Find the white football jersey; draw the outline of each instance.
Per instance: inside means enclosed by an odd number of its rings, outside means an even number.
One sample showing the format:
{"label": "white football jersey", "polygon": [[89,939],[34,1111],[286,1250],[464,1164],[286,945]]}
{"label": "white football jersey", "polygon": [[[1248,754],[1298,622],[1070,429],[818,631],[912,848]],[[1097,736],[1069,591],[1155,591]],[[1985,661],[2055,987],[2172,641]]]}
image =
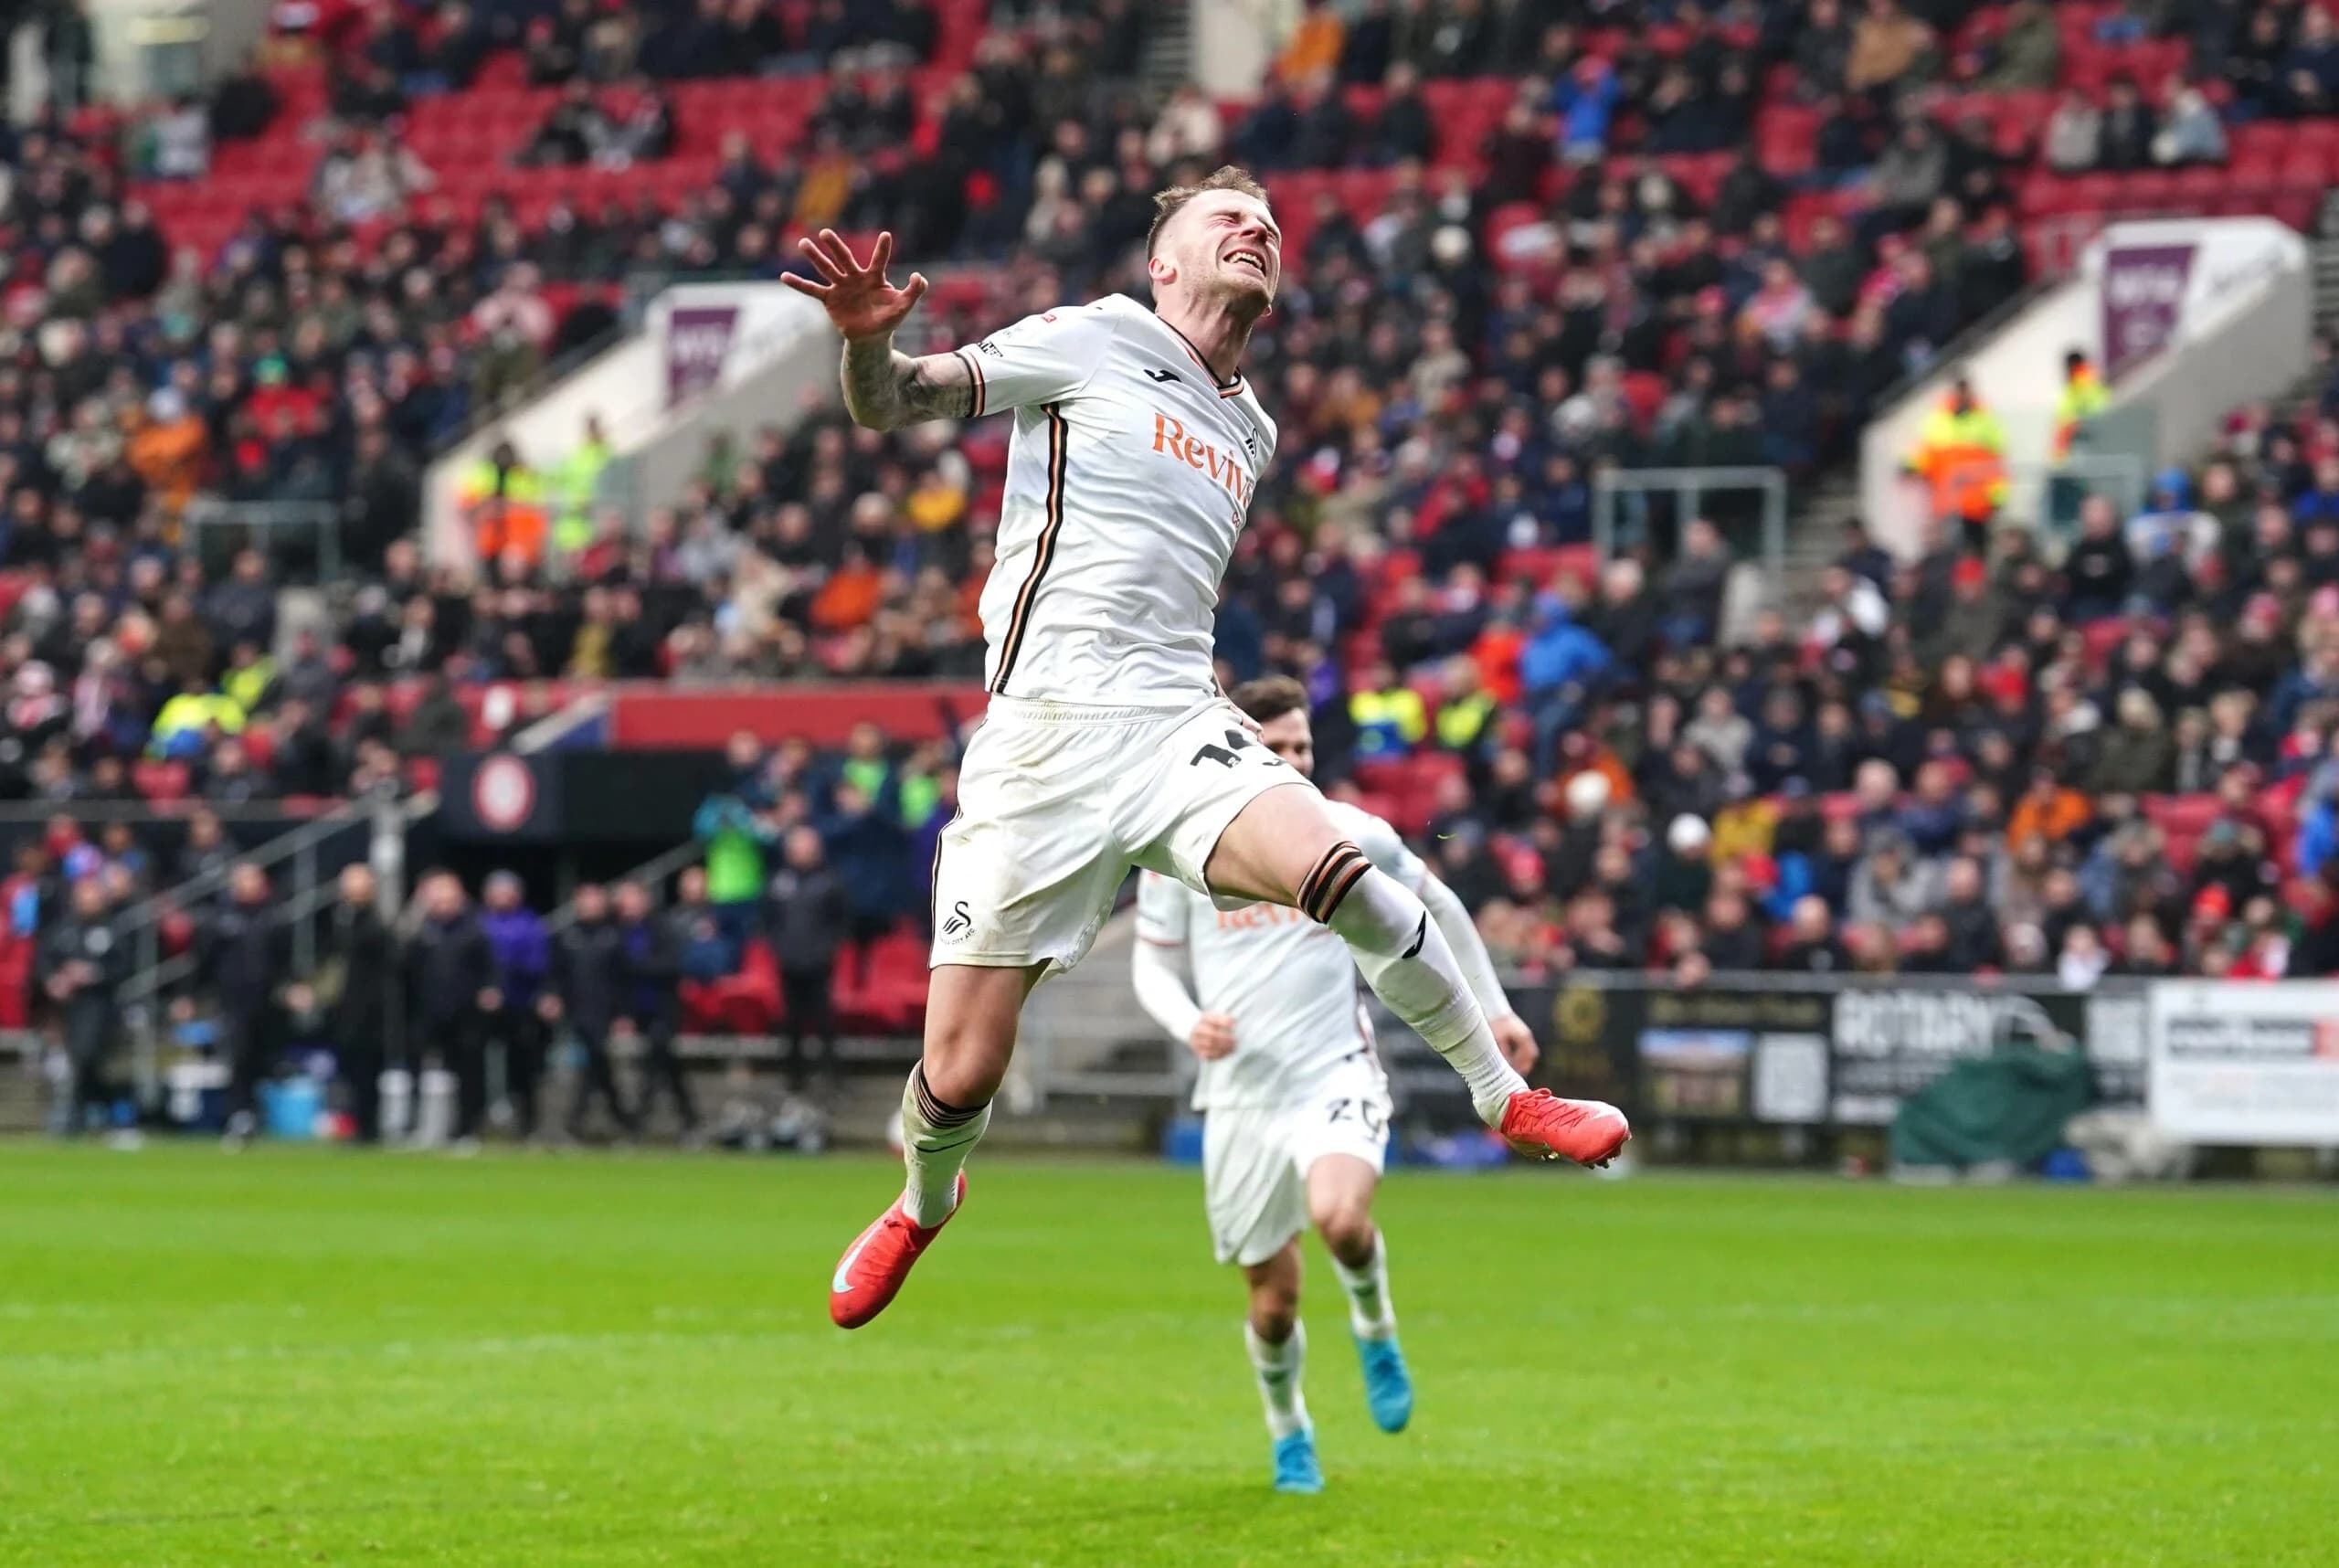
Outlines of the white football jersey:
{"label": "white football jersey", "polygon": [[1115,294],[1090,304],[1042,313],[956,352],[974,373],[976,414],[1015,409],[994,566],[980,598],[990,690],[1011,696],[1098,705],[1184,707],[1214,695],[1213,626],[1220,585],[1258,478],[1272,456],[1277,434],[1242,376],[1220,385],[1183,335],[1138,302]]}
{"label": "white football jersey", "polygon": [[[1374,1044],[1349,947],[1338,935],[1295,909],[1264,903],[1224,911],[1179,881],[1148,872],[1141,874],[1138,901],[1138,939],[1187,950],[1198,1003],[1204,1012],[1225,1012],[1234,1019],[1235,1050],[1225,1057],[1201,1063],[1193,1100],[1195,1109],[1281,1106],[1306,1095],[1333,1065]],[[1376,866],[1413,890],[1421,887],[1426,868],[1386,822],[1344,801],[1326,801],[1335,821]]]}

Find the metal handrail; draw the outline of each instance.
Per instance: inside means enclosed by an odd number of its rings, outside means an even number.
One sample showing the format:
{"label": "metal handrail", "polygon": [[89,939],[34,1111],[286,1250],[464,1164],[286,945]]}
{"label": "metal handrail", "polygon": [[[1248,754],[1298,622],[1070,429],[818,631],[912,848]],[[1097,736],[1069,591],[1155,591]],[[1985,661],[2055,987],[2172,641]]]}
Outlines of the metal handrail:
{"label": "metal handrail", "polygon": [[376,802],[370,796],[345,801],[303,825],[249,851],[237,854],[222,868],[203,872],[153,895],[116,916],[116,936],[126,936],[155,924],[168,914],[226,885],[236,866],[248,863],[265,867],[311,850],[340,832],[371,817]]}
{"label": "metal handrail", "polygon": [[[640,882],[654,891],[662,887],[667,878],[676,874],[698,859],[702,853],[701,845],[692,838],[608,881],[614,883]],[[545,923],[548,932],[557,934],[573,927],[577,919],[575,899],[573,895],[546,916]]]}
{"label": "metal handrail", "polygon": [[339,529],[343,515],[342,508],[325,501],[233,501],[211,494],[198,494],[189,500],[183,514],[183,524],[190,530],[227,526],[240,526],[271,535],[279,529],[310,529],[317,538],[317,572],[321,581],[331,581],[339,577],[340,550]]}
{"label": "metal handrail", "polygon": [[556,748],[575,731],[594,721],[607,716],[612,711],[613,700],[606,690],[595,690],[574,698],[555,712],[529,725],[513,738],[509,749],[525,756]]}
{"label": "metal handrail", "polygon": [[1763,497],[1762,552],[1764,568],[1775,578],[1784,566],[1788,483],[1784,471],[1770,466],[1733,466],[1703,468],[1679,467],[1603,471],[1594,476],[1593,528],[1595,555],[1603,561],[1615,555],[1616,498],[1621,492],[1670,492],[1679,498],[1683,524],[1698,514],[1698,500],[1705,493],[1717,491],[1760,491]]}
{"label": "metal handrail", "polygon": [[[338,798],[318,797],[315,810],[289,810],[284,800],[231,803],[190,799],[166,804],[142,800],[48,801],[14,801],[0,803],[0,823],[43,823],[53,816],[67,815],[79,822],[185,821],[200,812],[207,812],[226,823],[280,823],[311,826],[346,803]],[[288,825],[287,832],[300,831]]]}
{"label": "metal handrail", "polygon": [[[336,891],[310,875],[304,891],[295,891],[284,901],[270,905],[267,917],[276,926],[295,925],[295,972],[305,972],[313,967],[313,955],[307,951],[310,933],[305,921],[331,902]],[[155,953],[144,966],[122,981],[117,995],[128,1005],[160,993],[194,972],[196,959],[191,951],[167,959]],[[187,902],[203,895],[186,891],[203,881],[223,882],[238,863],[259,862],[258,853],[231,861],[227,871],[203,874],[151,898],[137,907],[140,911],[179,895]],[[397,801],[395,809],[407,827],[435,811],[439,800],[435,791],[423,791]],[[352,801],[351,808],[370,820],[378,800]],[[312,853],[321,838],[298,847],[296,854]],[[154,921],[143,927],[124,927],[122,934],[152,929]],[[344,815],[340,826],[348,826],[358,818]]]}

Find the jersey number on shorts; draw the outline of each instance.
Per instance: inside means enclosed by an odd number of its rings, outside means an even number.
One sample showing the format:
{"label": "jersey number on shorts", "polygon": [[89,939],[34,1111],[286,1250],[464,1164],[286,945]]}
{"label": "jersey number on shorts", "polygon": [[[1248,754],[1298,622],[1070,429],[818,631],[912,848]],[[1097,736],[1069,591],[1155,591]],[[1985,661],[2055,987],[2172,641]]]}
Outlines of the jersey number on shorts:
{"label": "jersey number on shorts", "polygon": [[[1256,748],[1257,743],[1238,728],[1225,731],[1226,747],[1205,742],[1190,760],[1190,765],[1199,765],[1207,760],[1217,762],[1229,768],[1237,767],[1242,759],[1238,754],[1245,748]],[[1263,759],[1266,766],[1286,766],[1281,758],[1268,752]]]}
{"label": "jersey number on shorts", "polygon": [[1385,1119],[1379,1107],[1370,1100],[1339,1097],[1328,1102],[1328,1122],[1335,1124],[1352,1118],[1362,1122],[1370,1135],[1379,1138],[1384,1130]]}

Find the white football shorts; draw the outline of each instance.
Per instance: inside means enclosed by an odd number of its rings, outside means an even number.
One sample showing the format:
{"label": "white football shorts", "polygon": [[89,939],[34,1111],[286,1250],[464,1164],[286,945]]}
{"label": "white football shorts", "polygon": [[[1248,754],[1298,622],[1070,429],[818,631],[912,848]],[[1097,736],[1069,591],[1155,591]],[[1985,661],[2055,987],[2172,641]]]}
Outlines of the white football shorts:
{"label": "white football shorts", "polygon": [[[1280,785],[1313,786],[1254,739],[1232,705],[1218,697],[1180,713],[1156,708],[1106,708],[994,696],[961,762],[958,816],[944,830],[935,865],[931,963],[1019,968],[1045,962],[1053,974],[1071,969],[1086,953],[1133,864],[1161,873],[1207,895],[1203,868],[1222,831],[1253,798]],[[1228,908],[1249,901],[1220,900]]]}
{"label": "white football shorts", "polygon": [[1306,1185],[1308,1170],[1325,1155],[1348,1154],[1382,1171],[1392,1106],[1384,1072],[1370,1046],[1332,1065],[1306,1093],[1278,1107],[1228,1107],[1211,1110],[1205,1115],[1203,1160],[1206,1209],[1217,1261],[1249,1266],[1265,1262],[1309,1224]]}

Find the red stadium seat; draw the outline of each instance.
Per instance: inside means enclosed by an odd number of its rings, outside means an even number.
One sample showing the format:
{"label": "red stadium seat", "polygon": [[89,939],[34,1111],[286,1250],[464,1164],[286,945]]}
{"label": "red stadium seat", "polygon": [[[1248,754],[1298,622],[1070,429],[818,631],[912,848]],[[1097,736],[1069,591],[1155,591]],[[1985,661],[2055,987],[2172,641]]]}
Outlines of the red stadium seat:
{"label": "red stadium seat", "polygon": [[2175,175],[2165,171],[2139,171],[2122,176],[2118,201],[2123,211],[2152,211],[2164,209],[2173,203],[2176,184]]}
{"label": "red stadium seat", "polygon": [[143,797],[151,801],[161,803],[181,800],[187,794],[190,784],[190,771],[185,763],[145,759],[135,764],[132,770],[132,785]]}
{"label": "red stadium seat", "polygon": [[2222,196],[2227,188],[2227,176],[2223,171],[2211,167],[2194,167],[2176,171],[2173,176],[2173,199],[2175,204],[2186,207],[2203,207]]}
{"label": "red stadium seat", "polygon": [[2276,178],[2282,185],[2316,188],[2325,183],[2329,175],[2330,161],[2325,148],[2318,144],[2301,142],[2292,144],[2283,154],[2277,169]]}
{"label": "red stadium seat", "polygon": [[1568,577],[1589,586],[1597,577],[1599,567],[1595,547],[1586,545],[1512,549],[1503,553],[1498,567],[1498,580],[1521,582],[1540,590]]}

